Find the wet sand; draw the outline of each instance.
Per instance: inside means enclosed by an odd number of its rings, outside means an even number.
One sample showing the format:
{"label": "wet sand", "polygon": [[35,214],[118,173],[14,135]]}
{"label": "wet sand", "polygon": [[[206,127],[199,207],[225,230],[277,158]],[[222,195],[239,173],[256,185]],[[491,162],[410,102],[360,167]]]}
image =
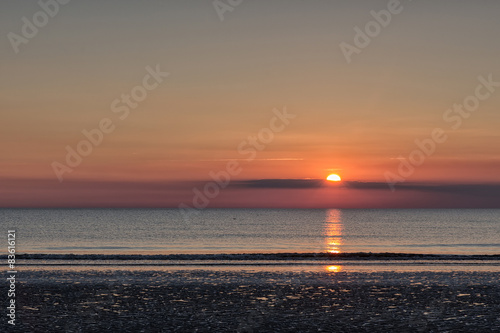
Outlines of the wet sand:
{"label": "wet sand", "polygon": [[[17,328],[13,331],[5,318],[0,324],[0,331],[39,332],[496,332],[500,331],[500,295],[499,274],[495,272],[351,272],[221,271],[206,270],[146,271],[123,270],[107,271],[74,271],[24,270],[18,274],[17,315]],[[7,293],[6,287],[2,286],[1,293]]]}

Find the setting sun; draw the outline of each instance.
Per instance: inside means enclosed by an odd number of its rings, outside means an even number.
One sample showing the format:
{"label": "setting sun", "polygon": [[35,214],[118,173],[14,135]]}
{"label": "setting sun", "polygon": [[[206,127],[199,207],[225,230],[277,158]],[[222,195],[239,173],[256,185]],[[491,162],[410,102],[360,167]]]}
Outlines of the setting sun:
{"label": "setting sun", "polygon": [[336,182],[341,181],[341,177],[339,175],[335,174],[330,174],[326,179],[329,181],[334,181]]}

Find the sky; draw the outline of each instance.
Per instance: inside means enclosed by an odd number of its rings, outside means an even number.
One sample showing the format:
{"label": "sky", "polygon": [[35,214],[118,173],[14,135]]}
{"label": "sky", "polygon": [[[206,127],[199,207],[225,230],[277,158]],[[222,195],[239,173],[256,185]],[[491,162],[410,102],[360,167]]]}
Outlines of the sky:
{"label": "sky", "polygon": [[[0,3],[0,207],[179,207],[197,208],[218,207],[380,208],[387,207],[500,207],[500,124],[499,1],[374,1],[230,0],[210,1],[81,1],[45,0],[5,2]],[[344,181],[335,184],[323,181],[331,173],[339,174]]]}

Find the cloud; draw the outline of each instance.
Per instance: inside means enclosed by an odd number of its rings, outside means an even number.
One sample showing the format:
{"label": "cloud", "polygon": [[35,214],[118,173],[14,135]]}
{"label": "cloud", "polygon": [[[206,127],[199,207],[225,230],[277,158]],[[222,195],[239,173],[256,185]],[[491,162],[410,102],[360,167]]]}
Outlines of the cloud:
{"label": "cloud", "polygon": [[320,179],[261,179],[257,180],[236,181],[231,184],[236,187],[255,188],[277,188],[281,189],[288,188],[293,189],[316,188],[322,187],[324,185],[324,181]]}
{"label": "cloud", "polygon": [[[479,196],[496,196],[500,198],[500,184],[454,184],[432,183],[403,183],[396,186],[396,190],[407,191],[415,191],[439,193],[446,193],[462,195]],[[363,182],[350,181],[344,182],[344,186],[354,189],[359,189],[372,190],[389,189],[387,183],[381,182]]]}
{"label": "cloud", "polygon": [[[496,196],[500,197],[500,184],[454,184],[432,183],[405,183],[396,185],[396,190],[403,191],[411,191],[455,194],[459,195],[482,196]],[[327,187],[330,184],[321,179],[260,179],[256,180],[234,181],[230,185],[231,187],[248,188],[301,189],[307,189]],[[386,182],[370,182],[344,181],[341,183],[336,183],[335,186],[349,189],[368,190],[390,190]]]}

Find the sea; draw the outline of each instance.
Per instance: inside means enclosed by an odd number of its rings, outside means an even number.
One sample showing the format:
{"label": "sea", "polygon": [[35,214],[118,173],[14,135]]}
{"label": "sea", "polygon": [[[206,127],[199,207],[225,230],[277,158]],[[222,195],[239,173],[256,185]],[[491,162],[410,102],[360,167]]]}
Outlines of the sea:
{"label": "sea", "polygon": [[145,265],[193,267],[197,265],[293,265],[300,261],[301,266],[323,264],[334,259],[354,260],[375,258],[387,260],[427,259],[483,261],[494,255],[498,267],[500,256],[500,209],[204,209],[187,216],[177,209],[0,209],[0,225],[7,240],[7,230],[16,230],[16,254],[28,265],[93,265],[98,263],[116,266],[118,260],[121,265]]}

